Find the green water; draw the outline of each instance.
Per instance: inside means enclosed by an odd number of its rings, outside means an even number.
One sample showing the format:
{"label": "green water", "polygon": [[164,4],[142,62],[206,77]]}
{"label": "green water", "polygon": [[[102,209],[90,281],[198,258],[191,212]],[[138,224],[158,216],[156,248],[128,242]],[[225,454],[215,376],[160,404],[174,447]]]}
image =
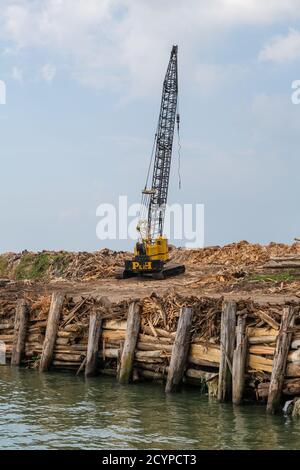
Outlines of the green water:
{"label": "green water", "polygon": [[71,374],[56,373],[40,374],[34,371],[19,369],[12,369],[8,366],[0,366],[0,449],[176,449],[300,449],[300,421],[282,416],[267,417],[263,406],[253,406],[233,407],[229,404],[221,405],[205,396],[201,396],[197,390],[188,388],[177,394],[165,396],[162,385],[141,384],[125,386],[118,385],[114,379],[99,377],[87,381]]}

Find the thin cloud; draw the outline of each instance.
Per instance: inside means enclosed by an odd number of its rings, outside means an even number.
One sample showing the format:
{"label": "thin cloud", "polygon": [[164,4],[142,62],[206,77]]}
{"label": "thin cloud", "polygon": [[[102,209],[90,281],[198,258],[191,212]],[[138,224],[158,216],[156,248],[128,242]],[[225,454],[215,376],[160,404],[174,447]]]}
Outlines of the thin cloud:
{"label": "thin cloud", "polygon": [[56,67],[53,65],[49,63],[43,66],[41,70],[41,76],[43,80],[49,83],[51,83],[55,77],[56,73]]}
{"label": "thin cloud", "polygon": [[300,59],[300,31],[294,29],[290,29],[288,34],[274,37],[263,47],[259,54],[259,61],[271,61],[279,63],[291,61],[298,60]]}
{"label": "thin cloud", "polygon": [[16,81],[20,83],[24,82],[23,81],[23,70],[21,68],[17,66],[13,66],[11,74],[11,78]]}
{"label": "thin cloud", "polygon": [[178,0],[174,5],[173,0],[151,0],[100,0],[41,0],[37,1],[27,0],[3,0],[4,4],[0,13],[0,34],[10,48],[18,50],[21,55],[23,49],[30,48],[49,52],[66,65],[71,76],[87,86],[120,92],[126,90],[127,95],[142,95],[151,93],[161,80],[161,71],[166,62],[167,52],[173,43],[178,43],[184,52],[185,59],[184,66],[188,76],[197,82],[197,66],[199,54],[206,53],[211,45],[223,40],[229,29],[243,25],[268,24],[285,19],[300,17],[300,0],[270,0],[266,3],[259,0],[212,0],[206,2]]}

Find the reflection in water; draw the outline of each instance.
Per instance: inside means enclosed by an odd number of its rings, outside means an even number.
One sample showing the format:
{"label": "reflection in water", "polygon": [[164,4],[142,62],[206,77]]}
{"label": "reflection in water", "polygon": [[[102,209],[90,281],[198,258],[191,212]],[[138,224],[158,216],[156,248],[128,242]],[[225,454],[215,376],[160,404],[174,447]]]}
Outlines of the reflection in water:
{"label": "reflection in water", "polygon": [[2,366],[0,370],[0,449],[22,448],[41,449],[47,448],[82,449],[123,449],[127,448],[150,449],[300,449],[300,421],[280,416],[267,416],[262,406],[251,406],[234,407],[229,404],[220,405],[216,401],[200,395],[196,389],[186,389],[177,394],[165,396],[163,387],[159,385],[143,384],[124,386],[118,385],[114,379],[99,377],[87,380],[65,373],[38,374],[38,372]]}

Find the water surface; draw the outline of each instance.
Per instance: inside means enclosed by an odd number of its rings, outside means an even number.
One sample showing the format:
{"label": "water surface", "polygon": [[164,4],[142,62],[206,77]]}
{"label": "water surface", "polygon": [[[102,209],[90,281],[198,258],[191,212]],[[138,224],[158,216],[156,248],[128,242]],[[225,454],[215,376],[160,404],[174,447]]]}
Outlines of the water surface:
{"label": "water surface", "polygon": [[281,416],[266,416],[264,407],[249,405],[235,408],[230,404],[221,405],[214,400],[202,395],[194,388],[188,388],[177,394],[165,396],[162,385],[146,384],[134,384],[127,386],[120,386],[113,378],[97,377],[87,381],[70,373],[51,372],[42,375],[36,371],[0,366],[0,449],[300,449],[300,419],[285,418]]}

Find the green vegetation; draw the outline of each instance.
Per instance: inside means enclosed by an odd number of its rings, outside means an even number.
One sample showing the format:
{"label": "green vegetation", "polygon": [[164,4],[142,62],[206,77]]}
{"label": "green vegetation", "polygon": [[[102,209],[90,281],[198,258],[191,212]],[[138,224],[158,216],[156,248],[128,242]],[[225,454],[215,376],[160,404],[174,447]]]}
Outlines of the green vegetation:
{"label": "green vegetation", "polygon": [[20,262],[17,267],[15,273],[16,280],[33,279],[37,280],[44,277],[51,263],[50,255],[47,253],[31,254],[33,253],[25,253],[21,258]]}
{"label": "green vegetation", "polygon": [[5,255],[0,255],[0,277],[7,277],[8,275],[8,261]]}
{"label": "green vegetation", "polygon": [[249,277],[249,280],[257,282],[262,281],[273,281],[277,282],[292,281],[300,280],[300,273],[280,272],[278,273],[274,273],[266,274],[268,273],[260,274],[254,274]]}
{"label": "green vegetation", "polygon": [[61,276],[68,265],[70,260],[69,259],[68,253],[59,253],[43,252],[41,253],[29,253],[23,254],[20,261],[15,270],[15,278],[18,280],[41,280],[50,277],[50,273],[57,276]]}

